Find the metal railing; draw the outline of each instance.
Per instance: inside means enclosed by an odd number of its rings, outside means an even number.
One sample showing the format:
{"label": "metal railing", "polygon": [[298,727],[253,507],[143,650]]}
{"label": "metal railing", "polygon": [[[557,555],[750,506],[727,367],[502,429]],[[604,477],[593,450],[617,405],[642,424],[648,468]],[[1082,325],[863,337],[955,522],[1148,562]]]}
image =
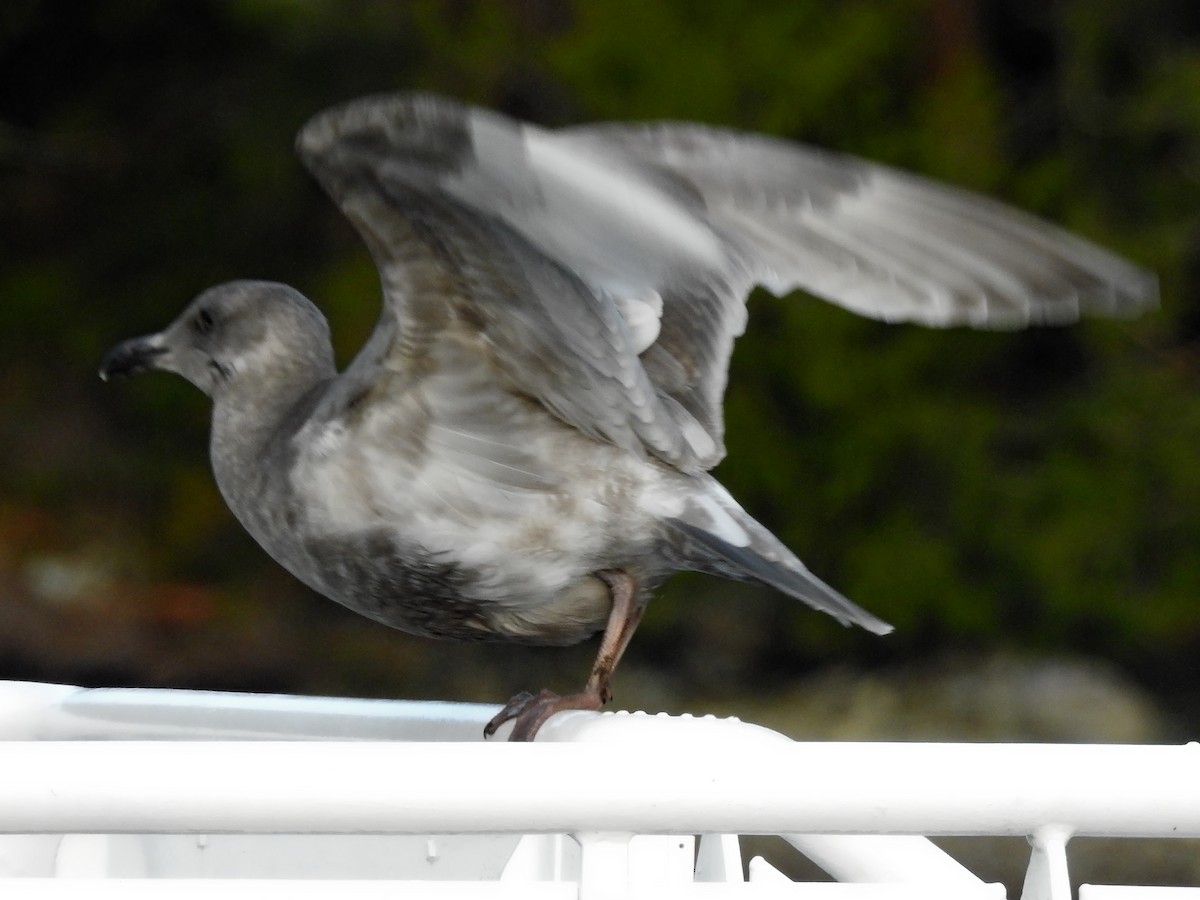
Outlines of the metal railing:
{"label": "metal railing", "polygon": [[[1004,898],[1004,886],[984,883],[924,835],[1026,835],[1033,845],[1022,896],[1031,900],[1064,900],[1072,896],[1066,851],[1071,836],[1200,837],[1200,746],[877,743],[796,743],[772,731],[730,719],[577,712],[554,716],[533,745],[482,741],[482,726],[496,710],[489,706],[134,689],[93,689],[10,682],[0,688],[0,897],[246,896],[291,898],[404,896],[506,898],[936,898]],[[744,867],[737,835],[777,834],[835,878],[837,883],[794,883],[760,857]],[[1200,889],[1083,885],[1079,900],[1200,900]]]}

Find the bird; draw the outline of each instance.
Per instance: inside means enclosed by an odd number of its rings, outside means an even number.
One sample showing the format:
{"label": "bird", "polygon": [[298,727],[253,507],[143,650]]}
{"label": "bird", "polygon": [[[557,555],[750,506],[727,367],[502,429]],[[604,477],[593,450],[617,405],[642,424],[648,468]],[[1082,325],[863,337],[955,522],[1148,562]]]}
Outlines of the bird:
{"label": "bird", "polygon": [[559,710],[603,708],[613,674],[657,586],[682,569],[767,586],[849,624],[883,635],[892,627],[819,579],[709,473],[725,454],[722,405],[733,342],[746,326],[749,292],[816,297],[880,321],[1001,329],[1072,322],[1084,314],[1135,315],[1158,300],[1155,276],[1062,229],[988,198],[871,162],[769,136],[686,122],[607,123],[545,128],[442,96],[407,92],[363,97],[320,112],[302,127],[295,142],[299,157],[364,240],[379,271],[383,308],[373,332],[344,371],[335,366],[328,324],[316,305],[291,286],[243,279],[204,290],[162,331],[121,342],[101,362],[103,379],[157,369],[180,374],[212,399],[210,454],[216,485],[233,514],[269,555],[308,587],[384,625],[431,638],[567,646],[601,634],[597,656],[581,691],[518,693],[486,725],[485,738],[512,721],[509,740],[528,741]]}

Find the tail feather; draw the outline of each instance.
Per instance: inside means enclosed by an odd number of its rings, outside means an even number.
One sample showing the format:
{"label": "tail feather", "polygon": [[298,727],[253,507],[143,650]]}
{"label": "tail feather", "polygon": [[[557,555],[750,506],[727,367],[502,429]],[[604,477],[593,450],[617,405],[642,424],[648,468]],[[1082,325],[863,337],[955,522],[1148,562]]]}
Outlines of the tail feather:
{"label": "tail feather", "polygon": [[815,576],[780,542],[766,529],[735,505],[732,509],[722,504],[726,513],[736,516],[737,524],[750,540],[744,545],[734,544],[704,528],[680,518],[668,519],[668,524],[683,540],[682,554],[687,562],[698,570],[725,577],[764,584],[803,601],[815,609],[827,613],[845,625],[857,625],[876,634],[887,634],[894,627],[861,608]]}

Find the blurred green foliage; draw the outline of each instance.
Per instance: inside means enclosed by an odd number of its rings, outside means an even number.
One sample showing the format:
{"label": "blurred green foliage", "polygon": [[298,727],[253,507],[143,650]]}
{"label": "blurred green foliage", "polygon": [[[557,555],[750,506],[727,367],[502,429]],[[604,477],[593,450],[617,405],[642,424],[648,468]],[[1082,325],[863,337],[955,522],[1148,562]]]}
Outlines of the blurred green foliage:
{"label": "blurred green foliage", "polygon": [[[999,647],[1096,653],[1125,666],[1200,720],[1200,698],[1191,675],[1200,647],[1200,14],[1194,0],[974,0],[688,2],[684,0],[413,0],[407,3],[255,0],[196,2],[9,0],[0,16],[0,333],[5,359],[0,429],[7,460],[0,473],[0,645],[12,661],[0,676],[505,697],[516,684],[480,684],[466,673],[539,651],[448,650],[361,623],[290,582],[237,529],[205,474],[206,402],[192,388],[166,377],[106,388],[93,375],[107,344],[163,325],[201,288],[234,277],[269,277],[297,285],[328,311],[343,362],[368,334],[377,311],[377,278],[362,246],[290,153],[294,130],[324,105],[373,91],[433,89],[552,125],[599,119],[695,119],[820,143],[986,191],[1064,224],[1160,273],[1163,309],[1143,319],[1010,334],[936,332],[864,321],[806,298],[754,297],[750,329],[736,351],[727,408],[730,455],[718,473],[735,494],[831,582],[899,627],[887,640],[850,632],[762,592],[686,575],[669,584],[634,645],[631,665],[715,690],[786,676],[840,658],[866,663]],[[47,559],[90,574],[72,595]],[[588,647],[576,655],[539,657],[583,673]]]}

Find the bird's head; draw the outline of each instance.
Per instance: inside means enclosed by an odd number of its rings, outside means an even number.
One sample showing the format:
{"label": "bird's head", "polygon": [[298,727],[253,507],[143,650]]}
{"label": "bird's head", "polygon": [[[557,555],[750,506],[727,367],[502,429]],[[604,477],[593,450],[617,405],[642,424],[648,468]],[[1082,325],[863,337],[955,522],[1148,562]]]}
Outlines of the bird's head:
{"label": "bird's head", "polygon": [[214,399],[236,384],[252,381],[261,386],[274,382],[295,384],[298,379],[307,382],[333,374],[334,368],[328,328],[325,318],[307,298],[285,284],[257,281],[236,281],[210,288],[198,296],[170,325],[160,332],[124,341],[106,355],[99,371],[103,379],[154,370],[177,372]]}

